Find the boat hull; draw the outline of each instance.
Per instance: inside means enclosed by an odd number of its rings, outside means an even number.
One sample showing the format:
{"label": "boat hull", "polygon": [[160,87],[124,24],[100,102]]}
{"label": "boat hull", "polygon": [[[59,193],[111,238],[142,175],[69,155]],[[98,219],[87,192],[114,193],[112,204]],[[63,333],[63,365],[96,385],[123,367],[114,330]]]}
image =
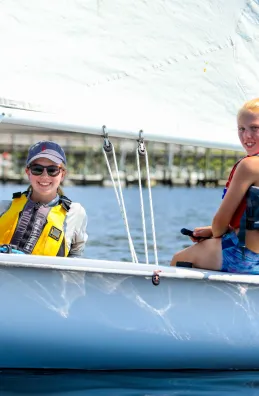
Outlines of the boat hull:
{"label": "boat hull", "polygon": [[195,270],[174,269],[159,267],[162,271],[159,286],[153,286],[151,279],[150,265],[142,274],[138,267],[133,274],[134,264],[124,266],[132,269],[123,275],[123,263],[113,266],[112,273],[104,272],[104,267],[98,269],[96,264],[84,271],[83,265],[74,269],[62,267],[56,269],[36,266],[33,263],[26,267],[22,265],[0,266],[0,368],[38,368],[104,370],[135,369],[245,369],[259,368],[259,284],[253,283],[212,280],[203,272],[197,272],[202,275],[198,279]]}

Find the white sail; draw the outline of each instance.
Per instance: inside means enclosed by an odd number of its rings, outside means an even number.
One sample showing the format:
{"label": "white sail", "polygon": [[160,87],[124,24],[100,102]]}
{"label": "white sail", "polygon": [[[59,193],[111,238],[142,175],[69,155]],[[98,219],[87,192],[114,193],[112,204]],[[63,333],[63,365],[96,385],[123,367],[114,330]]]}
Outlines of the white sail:
{"label": "white sail", "polygon": [[259,52],[258,37],[259,6],[258,1],[235,0],[187,0],[125,1],[89,0],[77,0],[48,2],[21,0],[17,1],[1,0],[0,30],[2,46],[0,68],[1,78],[0,103],[4,106],[54,112],[63,114],[57,118],[66,125],[79,124],[100,131],[103,124],[113,131],[132,131],[136,132],[143,128],[149,139],[171,141],[191,143],[222,147],[240,147],[236,133],[236,112],[243,102],[258,95],[259,83],[257,73]]}

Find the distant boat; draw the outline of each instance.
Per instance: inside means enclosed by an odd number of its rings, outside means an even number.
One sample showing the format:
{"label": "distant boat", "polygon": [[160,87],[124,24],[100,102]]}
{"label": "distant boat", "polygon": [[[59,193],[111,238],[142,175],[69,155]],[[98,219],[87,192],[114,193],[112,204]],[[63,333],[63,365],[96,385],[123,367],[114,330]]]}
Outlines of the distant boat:
{"label": "distant boat", "polygon": [[[236,133],[235,114],[244,101],[258,95],[259,83],[257,76],[259,51],[258,38],[259,5],[241,0],[216,0],[209,2],[204,0],[140,1],[136,4],[130,1],[99,2],[78,0],[61,7],[56,1],[48,9],[47,4],[36,2],[29,8],[25,0],[13,4],[5,0],[1,4],[1,28],[2,54],[0,66],[1,80],[1,115],[0,132],[19,133],[29,132],[42,136],[47,132],[70,132],[103,135],[103,124],[107,127],[109,138],[116,137],[138,140],[141,128],[145,140],[226,149],[241,149]],[[240,275],[138,263],[7,254],[0,254],[0,368],[43,368],[100,370],[135,369],[246,369],[259,368],[259,277],[252,275]],[[160,284],[156,286],[152,283],[152,276],[159,269]]]}

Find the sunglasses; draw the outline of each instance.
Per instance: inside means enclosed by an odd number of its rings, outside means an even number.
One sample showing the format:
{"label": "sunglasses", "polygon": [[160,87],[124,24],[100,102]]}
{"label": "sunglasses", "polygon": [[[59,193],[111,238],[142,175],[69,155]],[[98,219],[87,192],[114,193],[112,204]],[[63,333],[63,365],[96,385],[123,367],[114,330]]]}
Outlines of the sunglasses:
{"label": "sunglasses", "polygon": [[39,176],[43,174],[44,170],[45,168],[46,170],[48,175],[52,177],[56,177],[59,174],[62,169],[62,167],[61,166],[53,165],[45,166],[38,164],[33,164],[27,167],[29,168],[32,174],[32,175]]}

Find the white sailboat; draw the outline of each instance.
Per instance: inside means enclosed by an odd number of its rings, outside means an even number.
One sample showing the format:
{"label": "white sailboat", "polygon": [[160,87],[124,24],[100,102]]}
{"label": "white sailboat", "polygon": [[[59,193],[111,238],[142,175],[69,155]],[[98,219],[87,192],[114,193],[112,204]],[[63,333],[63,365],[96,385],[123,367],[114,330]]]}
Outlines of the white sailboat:
{"label": "white sailboat", "polygon": [[[109,137],[115,136],[137,140],[142,128],[146,140],[229,149],[240,149],[235,127],[235,113],[245,100],[258,96],[259,81],[256,72],[258,65],[258,35],[259,1],[232,0],[140,1],[134,3],[130,1],[80,0],[67,2],[65,9],[62,0],[53,2],[49,5],[36,0],[31,4],[25,0],[14,2],[2,0],[0,30],[2,42],[0,108],[1,119],[0,132],[21,133],[29,131],[36,133],[65,131],[103,135],[102,125],[107,125]],[[0,254],[0,368],[56,368],[101,370],[124,369],[244,369],[259,368],[259,277],[252,275],[240,275],[138,263],[7,254]],[[154,286],[152,282],[153,271],[159,271],[160,285]]]}

